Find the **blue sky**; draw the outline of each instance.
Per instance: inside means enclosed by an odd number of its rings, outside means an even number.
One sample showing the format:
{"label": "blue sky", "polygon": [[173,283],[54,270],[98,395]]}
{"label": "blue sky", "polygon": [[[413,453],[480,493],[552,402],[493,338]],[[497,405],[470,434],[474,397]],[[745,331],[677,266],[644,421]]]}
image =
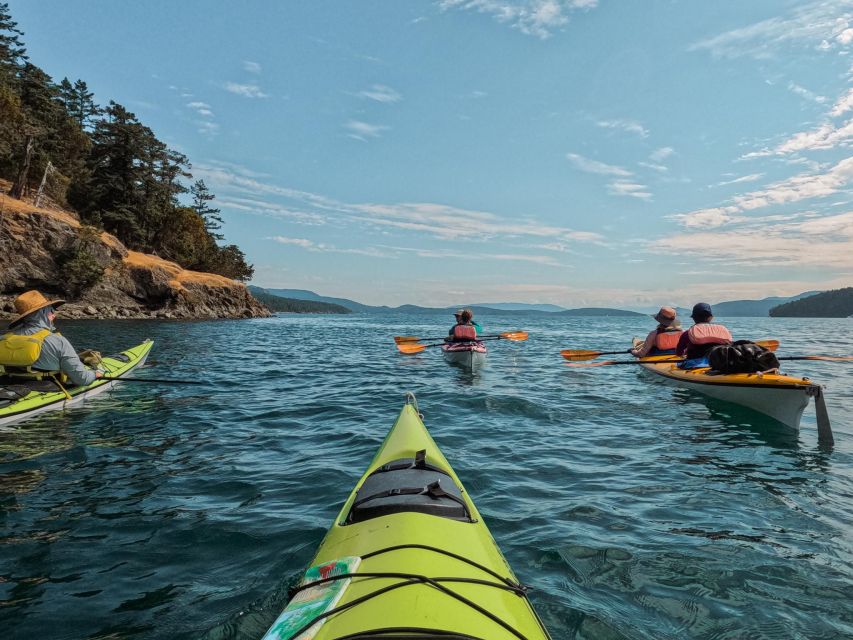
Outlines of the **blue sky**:
{"label": "blue sky", "polygon": [[375,304],[449,305],[482,301],[548,302],[570,307],[599,305],[635,308],[788,294],[853,285],[853,157],[853,1],[502,0],[249,2],[10,0],[32,60],[55,78],[85,79],[101,104],[113,98],[131,110],[163,140],[191,158],[194,176],[206,180],[224,214],[226,239],[239,245],[256,268],[255,285],[300,288]]}

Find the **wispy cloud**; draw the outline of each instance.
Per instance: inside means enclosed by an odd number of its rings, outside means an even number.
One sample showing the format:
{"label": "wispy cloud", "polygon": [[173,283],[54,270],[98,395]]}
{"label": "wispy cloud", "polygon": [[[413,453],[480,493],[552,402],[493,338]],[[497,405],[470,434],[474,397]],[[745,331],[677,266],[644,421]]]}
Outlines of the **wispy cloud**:
{"label": "wispy cloud", "polygon": [[584,172],[605,175],[628,177],[633,176],[632,172],[622,167],[611,165],[573,153],[568,153],[566,156],[571,163],[578,169]]}
{"label": "wispy cloud", "polygon": [[666,146],[657,149],[650,154],[649,158],[653,161],[659,163],[671,156],[675,154],[675,151],[672,147]]}
{"label": "wispy cloud", "polygon": [[683,225],[690,228],[714,228],[730,223],[744,220],[743,213],[762,208],[787,204],[815,198],[821,198],[837,193],[853,180],[853,158],[846,158],[822,173],[803,173],[770,185],[764,189],[747,193],[733,198],[732,204],[694,211],[673,216]]}
{"label": "wispy cloud", "polygon": [[257,98],[266,98],[270,97],[260,89],[260,87],[254,84],[244,84],[232,82],[229,81],[225,83],[224,87],[226,91],[241,96],[254,99]]}
{"label": "wispy cloud", "polygon": [[622,196],[628,196],[643,200],[648,200],[652,198],[652,194],[647,191],[647,186],[626,180],[617,180],[608,184],[608,192],[613,195]]}
{"label": "wispy cloud", "polygon": [[368,99],[383,103],[395,103],[401,101],[402,97],[397,91],[390,87],[384,85],[374,84],[369,88],[358,93],[359,96]]}
{"label": "wispy cloud", "polygon": [[734,178],[727,180],[722,181],[715,184],[716,187],[729,185],[736,184],[752,182],[760,180],[765,174],[763,173],[755,173]]}
{"label": "wispy cloud", "polygon": [[628,133],[635,134],[643,138],[648,137],[649,131],[639,123],[635,121],[622,119],[616,119],[614,120],[603,120],[596,122],[597,126],[604,128],[619,130],[624,131]]}
{"label": "wispy cloud", "polygon": [[243,66],[244,70],[248,72],[256,75],[261,73],[262,67],[260,63],[252,61],[243,61]]}
{"label": "wispy cloud", "polygon": [[812,47],[817,50],[828,51],[835,49],[847,49],[853,39],[853,33],[848,22],[849,0],[821,0],[797,6],[788,15],[772,18],[747,26],[731,30],[691,45],[689,51],[708,50],[713,56],[732,58],[747,56],[761,59],[774,57],[779,50],[796,45]]}
{"label": "wispy cloud", "polygon": [[608,193],[615,196],[626,196],[644,200],[652,199],[652,195],[647,186],[640,184],[629,178],[633,178],[634,173],[620,166],[611,165],[584,157],[574,153],[570,153],[566,156],[577,169],[589,173],[617,177],[607,184]]}
{"label": "wispy cloud", "polygon": [[298,246],[309,251],[325,253],[335,253],[360,255],[377,258],[392,258],[396,257],[394,254],[382,251],[374,247],[362,248],[340,248],[330,244],[315,242],[309,239],[295,238],[283,236],[273,236],[266,238],[282,244]]}
{"label": "wispy cloud", "polygon": [[793,82],[788,82],[788,89],[794,93],[810,101],[822,104],[826,101],[826,97],[817,94]]}
{"label": "wispy cloud", "polygon": [[[579,243],[602,243],[601,234],[541,223],[531,218],[508,218],[487,212],[464,209],[436,203],[346,203],[321,195],[267,183],[234,170],[208,163],[195,165],[194,174],[205,179],[214,191],[226,192],[219,200],[224,205],[226,200],[245,210],[293,218],[308,224],[338,223],[357,223],[380,230],[398,230],[448,240],[485,242],[493,238],[515,243],[520,238],[546,239],[550,242]],[[282,199],[281,203],[269,202],[271,197]]]}
{"label": "wispy cloud", "polygon": [[840,97],[833,106],[830,112],[830,116],[834,117],[838,117],[853,109],[853,88],[850,88],[844,96]]}
{"label": "wispy cloud", "polygon": [[209,118],[215,116],[210,105],[204,102],[197,101],[187,103],[187,107],[195,111],[200,116]]}
{"label": "wispy cloud", "polygon": [[455,259],[471,261],[523,262],[527,262],[537,264],[556,267],[563,266],[551,256],[511,253],[494,253],[464,252],[441,249],[431,249],[400,247],[393,247],[399,251],[409,253],[421,258],[438,259]]}
{"label": "wispy cloud", "polygon": [[787,155],[806,151],[823,150],[850,146],[853,141],[853,118],[839,127],[830,122],[825,122],[812,131],[800,132],[795,134],[774,148],[748,153],[743,156],[744,159],[781,155]]}
{"label": "wispy cloud", "polygon": [[343,126],[350,131],[349,137],[363,141],[366,141],[371,138],[377,138],[381,136],[382,132],[390,128],[382,125],[377,125],[355,120],[350,120]]}
{"label": "wispy cloud", "polygon": [[807,267],[843,269],[853,269],[853,253],[850,249],[853,244],[853,211],[836,215],[810,218],[804,221],[769,224],[765,222],[728,231],[707,231],[674,235],[651,242],[650,249],[654,252],[690,256],[694,261],[698,255],[705,260],[754,266],[763,264],[775,267]]}
{"label": "wispy cloud", "polygon": [[470,10],[490,15],[498,22],[508,24],[522,33],[544,39],[550,37],[555,30],[568,23],[568,14],[574,10],[595,8],[599,0],[439,0],[438,5],[442,10]]}

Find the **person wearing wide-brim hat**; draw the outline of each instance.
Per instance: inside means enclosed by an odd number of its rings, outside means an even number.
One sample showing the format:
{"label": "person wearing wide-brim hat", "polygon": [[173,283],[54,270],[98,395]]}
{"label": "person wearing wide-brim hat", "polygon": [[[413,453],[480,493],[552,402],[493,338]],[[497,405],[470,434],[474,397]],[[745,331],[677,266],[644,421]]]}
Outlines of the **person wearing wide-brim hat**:
{"label": "person wearing wide-brim hat", "polygon": [[677,316],[677,311],[673,307],[664,306],[652,317],[658,322],[658,326],[650,332],[642,344],[630,351],[635,357],[644,357],[650,355],[660,355],[673,354],[682,334],[681,324]]}
{"label": "person wearing wide-brim hat", "polygon": [[[38,291],[32,290],[19,295],[13,302],[17,314],[9,323],[8,332],[0,337],[0,364],[6,369],[28,369],[36,372],[57,373],[65,374],[70,382],[75,385],[87,385],[103,375],[100,371],[90,369],[85,366],[69,341],[57,332],[53,324],[57,308],[66,302],[61,299],[48,299]],[[33,362],[22,362],[20,344],[37,345],[33,352],[35,358]],[[20,337],[29,337],[23,342]]]}
{"label": "person wearing wide-brim hat", "polygon": [[448,335],[451,337],[454,335],[456,326],[461,325],[472,325],[476,330],[477,334],[482,334],[482,327],[477,322],[473,321],[473,310],[466,308],[461,308],[454,312],[456,323],[449,331]]}

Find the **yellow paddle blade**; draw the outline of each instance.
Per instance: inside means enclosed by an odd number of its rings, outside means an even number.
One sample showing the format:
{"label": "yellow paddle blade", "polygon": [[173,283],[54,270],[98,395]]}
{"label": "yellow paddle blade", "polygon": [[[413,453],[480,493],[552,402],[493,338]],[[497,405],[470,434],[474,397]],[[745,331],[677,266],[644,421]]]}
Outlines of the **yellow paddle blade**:
{"label": "yellow paddle blade", "polygon": [[396,344],[416,342],[420,340],[420,338],[413,336],[394,336],[394,340]]}
{"label": "yellow paddle blade", "polygon": [[565,349],[560,351],[561,355],[567,360],[574,361],[584,361],[593,359],[601,355],[602,352],[590,350],[577,350]]}
{"label": "yellow paddle blade", "polygon": [[514,341],[524,341],[528,339],[528,332],[524,331],[516,331],[512,332],[506,332],[500,334],[500,338],[509,340]]}
{"label": "yellow paddle blade", "polygon": [[589,363],[583,362],[565,362],[564,365],[570,367],[595,367],[619,364],[618,362],[614,361],[604,361],[600,362]]}
{"label": "yellow paddle blade", "polygon": [[771,351],[776,351],[780,344],[778,340],[772,339],[757,341],[756,340],[755,344]]}
{"label": "yellow paddle blade", "polygon": [[407,343],[401,343],[397,344],[397,348],[401,353],[409,355],[416,354],[422,352],[426,347],[426,345],[415,344]]}

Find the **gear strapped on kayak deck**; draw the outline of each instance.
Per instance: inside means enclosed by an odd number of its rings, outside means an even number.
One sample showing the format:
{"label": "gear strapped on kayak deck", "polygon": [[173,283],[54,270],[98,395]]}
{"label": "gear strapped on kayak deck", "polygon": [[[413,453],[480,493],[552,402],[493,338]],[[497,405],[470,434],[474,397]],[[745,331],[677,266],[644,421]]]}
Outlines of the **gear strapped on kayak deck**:
{"label": "gear strapped on kayak deck", "polygon": [[404,458],[390,462],[378,468],[368,476],[358,490],[347,518],[342,524],[351,524],[390,514],[411,511],[467,522],[474,522],[461,496],[462,492],[449,475],[439,468],[427,463],[425,450],[417,451],[415,458]]}
{"label": "gear strapped on kayak deck", "polygon": [[[495,577],[499,582],[469,577],[431,577],[420,574],[400,572],[368,572],[342,573],[304,583],[289,590],[291,600],[300,592],[333,582],[361,578],[382,578],[399,579],[400,581],[377,589],[351,601],[318,614],[289,636],[295,639],[322,620],[351,608],[380,595],[403,587],[422,584],[430,586],[474,609],[502,627],[520,640],[528,640],[526,636],[509,624],[473,601],[445,586],[446,583],[462,583],[482,585],[508,591],[524,599],[530,588],[498,574],[487,567],[457,554],[439,548],[418,544],[403,544],[376,550],[361,557],[362,561],[389,552],[406,549],[418,549],[430,551],[456,559]],[[335,638],[335,640],[368,640],[386,635],[403,638],[399,633],[410,633],[412,640],[444,640],[448,638],[462,640],[487,640],[479,637],[444,630],[414,627],[398,628],[400,627],[373,629]]]}

